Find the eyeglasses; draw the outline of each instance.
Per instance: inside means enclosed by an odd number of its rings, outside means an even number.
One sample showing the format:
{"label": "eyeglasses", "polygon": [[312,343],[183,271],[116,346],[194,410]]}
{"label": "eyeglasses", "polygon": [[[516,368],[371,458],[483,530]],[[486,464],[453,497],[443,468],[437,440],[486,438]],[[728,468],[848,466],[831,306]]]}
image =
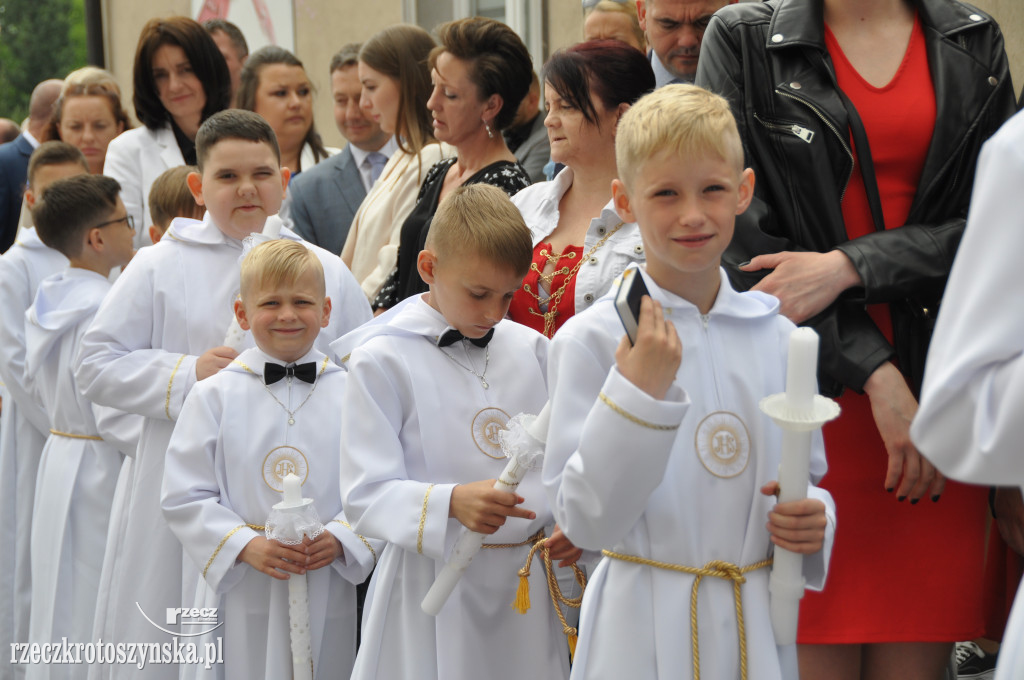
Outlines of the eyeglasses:
{"label": "eyeglasses", "polygon": [[92,228],[100,228],[114,224],[125,222],[129,228],[134,232],[135,228],[134,220],[132,215],[127,215],[124,217],[113,220],[108,221],[97,225]]}

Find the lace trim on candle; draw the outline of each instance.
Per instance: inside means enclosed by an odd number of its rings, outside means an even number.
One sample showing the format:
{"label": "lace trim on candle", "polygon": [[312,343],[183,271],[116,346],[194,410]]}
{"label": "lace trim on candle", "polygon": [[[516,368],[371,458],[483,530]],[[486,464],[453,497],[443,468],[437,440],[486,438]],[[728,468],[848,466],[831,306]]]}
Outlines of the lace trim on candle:
{"label": "lace trim on candle", "polygon": [[165,404],[165,413],[168,420],[172,420],[169,409],[173,382],[176,374],[179,369],[181,364],[186,356],[183,354],[178,360],[173,369],[168,383]]}
{"label": "lace trim on candle", "polygon": [[263,526],[257,527],[257,525],[244,524],[240,524],[228,532],[221,540],[203,569],[202,575],[203,575],[204,580],[210,567],[227,541],[239,530],[245,528],[250,528],[256,530],[262,530]]}
{"label": "lace trim on candle", "polygon": [[423,540],[428,504],[428,499],[435,484],[430,484],[427,489],[423,501],[421,515],[418,528],[417,545],[417,553],[422,555]]}
{"label": "lace trim on candle", "polygon": [[86,440],[103,441],[102,437],[98,435],[90,435],[71,433],[59,431],[51,428],[49,431],[52,435],[68,438]]}
{"label": "lace trim on candle", "polygon": [[374,566],[377,562],[377,555],[375,550],[366,538],[362,535],[356,532],[348,522],[336,519],[333,521],[338,523],[350,530],[353,534],[359,538],[371,553],[374,560]]}
{"label": "lace trim on candle", "polygon": [[644,420],[628,412],[613,401],[602,391],[599,395],[599,399],[615,412],[632,422],[643,427],[660,431],[669,431],[678,429],[680,425],[661,425]]}
{"label": "lace trim on candle", "polygon": [[714,560],[708,562],[700,568],[663,562],[637,556],[602,550],[602,555],[614,559],[661,569],[689,574],[695,576],[691,589],[690,612],[691,640],[694,678],[700,678],[698,626],[697,614],[698,590],[703,577],[719,578],[733,583],[738,635],[740,644],[740,662],[741,680],[747,680],[747,653],[741,589],[742,584],[746,582],[745,575],[750,572],[770,566],[773,562],[771,558],[743,567],[724,561]]}

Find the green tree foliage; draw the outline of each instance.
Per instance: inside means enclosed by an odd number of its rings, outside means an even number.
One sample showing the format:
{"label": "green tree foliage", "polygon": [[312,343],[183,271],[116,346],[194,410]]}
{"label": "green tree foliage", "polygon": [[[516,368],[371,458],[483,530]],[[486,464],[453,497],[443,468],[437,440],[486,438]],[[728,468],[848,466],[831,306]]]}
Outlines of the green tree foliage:
{"label": "green tree foliage", "polygon": [[86,64],[84,13],[84,0],[0,0],[0,116],[20,121],[27,115],[30,95],[36,84],[48,78],[62,78],[69,72]]}

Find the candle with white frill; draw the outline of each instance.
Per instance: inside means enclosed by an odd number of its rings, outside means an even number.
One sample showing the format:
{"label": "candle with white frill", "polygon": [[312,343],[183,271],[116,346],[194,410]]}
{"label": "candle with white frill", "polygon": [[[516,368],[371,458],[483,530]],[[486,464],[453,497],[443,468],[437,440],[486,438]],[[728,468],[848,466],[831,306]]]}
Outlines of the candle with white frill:
{"label": "candle with white frill", "polygon": [[[788,350],[786,392],[767,397],[761,401],[760,407],[783,431],[781,458],[778,475],[779,491],[778,502],[784,503],[802,500],[807,497],[812,433],[839,414],[839,407],[835,402],[817,394],[817,365],[819,341],[818,335],[811,328],[797,328],[791,333]],[[776,643],[782,645],[795,644],[800,600],[804,595],[803,555],[775,546],[774,560],[769,581],[771,617]]]}
{"label": "candle with white frill", "polygon": [[[293,680],[313,680],[309,607],[306,574],[289,574],[288,582],[290,637],[293,665]],[[311,499],[303,499],[301,492],[301,480],[295,474],[288,474],[283,481],[283,501],[274,506],[275,510],[285,514],[303,509],[311,504]],[[292,540],[301,541],[302,535],[289,536]]]}
{"label": "candle with white frill", "polygon": [[[510,421],[508,430],[502,433],[501,440],[502,448],[509,461],[493,486],[496,490],[514,492],[529,469],[537,466],[543,455],[549,421],[550,403],[546,403],[538,416],[520,414]],[[429,615],[437,616],[472,560],[484,543],[485,535],[463,527],[449,558],[421,603],[422,610]]]}

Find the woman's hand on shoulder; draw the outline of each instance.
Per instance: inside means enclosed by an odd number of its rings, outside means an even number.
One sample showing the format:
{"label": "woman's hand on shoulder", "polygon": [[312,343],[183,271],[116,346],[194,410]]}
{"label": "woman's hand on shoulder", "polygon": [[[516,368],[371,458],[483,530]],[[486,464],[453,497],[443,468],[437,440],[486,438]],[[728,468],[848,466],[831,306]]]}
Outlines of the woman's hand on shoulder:
{"label": "woman's hand on shoulder", "polygon": [[843,291],[861,284],[860,277],[849,258],[842,251],[834,250],[827,253],[789,251],[760,255],[740,267],[743,272],[754,272],[765,269],[773,269],[753,289],[773,295],[779,299],[781,304],[781,313],[795,323],[799,324],[816,315],[833,303]]}

